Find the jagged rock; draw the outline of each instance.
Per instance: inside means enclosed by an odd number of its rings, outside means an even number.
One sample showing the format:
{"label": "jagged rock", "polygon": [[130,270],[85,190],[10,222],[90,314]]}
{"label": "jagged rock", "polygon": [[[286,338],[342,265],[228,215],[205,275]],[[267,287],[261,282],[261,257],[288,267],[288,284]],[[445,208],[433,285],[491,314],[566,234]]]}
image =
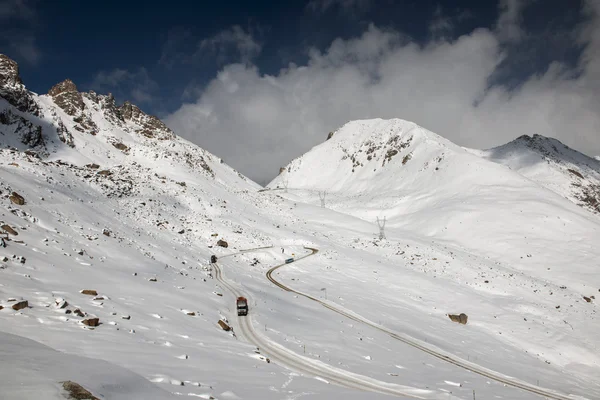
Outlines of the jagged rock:
{"label": "jagged rock", "polygon": [[48,93],[53,99],[55,104],[59,106],[64,112],[71,116],[75,116],[85,109],[85,104],[82,95],[78,91],[76,85],[69,79],[67,79],[53,86]]}
{"label": "jagged rock", "polygon": [[16,231],[10,226],[6,224],[4,224],[0,226],[0,228],[1,228],[6,232],[14,236],[17,236],[18,234],[18,232]]}
{"label": "jagged rock", "polygon": [[57,119],[56,122],[57,125],[56,128],[57,135],[60,141],[64,143],[70,147],[73,148],[75,147],[74,139],[72,135],[68,130],[62,121],[63,120]]}
{"label": "jagged rock", "polygon": [[118,149],[122,151],[125,151],[129,150],[129,147],[124,144],[120,142],[116,142],[111,144]]}
{"label": "jagged rock", "polygon": [[75,129],[95,135],[98,128],[86,112],[86,108],[82,94],[78,92],[76,85],[69,79],[66,80],[57,84],[51,88],[48,94],[51,96],[55,104],[59,106],[65,113],[73,117],[73,121],[77,123]]}
{"label": "jagged rock", "polygon": [[28,301],[26,300],[22,300],[24,301],[17,302],[17,303],[12,305],[12,309],[17,311],[28,307]]}
{"label": "jagged rock", "polygon": [[84,316],[85,318],[85,314],[78,308],[74,310],[73,313],[78,316],[83,318]]}
{"label": "jagged rock", "polygon": [[18,136],[21,143],[33,148],[36,147],[44,147],[45,143],[41,126],[36,125],[19,115],[15,114],[9,109],[0,112],[0,124],[8,126],[8,128],[2,129],[8,131],[12,130],[13,134]]}
{"label": "jagged rock", "polygon": [[88,168],[93,169],[99,169],[100,166],[98,164],[92,163],[90,164],[84,165]]}
{"label": "jagged rock", "polygon": [[66,308],[69,305],[67,301],[62,299],[57,299],[55,300],[56,306],[57,308],[62,309]]}
{"label": "jagged rock", "polygon": [[456,322],[462,324],[467,324],[468,318],[468,317],[466,314],[462,313],[458,315],[450,314],[448,315],[450,319],[454,322]]}
{"label": "jagged rock", "polygon": [[85,290],[81,290],[80,293],[86,295],[97,296],[98,294],[96,290],[84,289]]}
{"label": "jagged rock", "polygon": [[82,387],[82,386],[74,382],[70,381],[61,382],[63,385],[63,389],[69,393],[69,399],[82,400],[100,400],[100,399],[92,395],[93,394]]}
{"label": "jagged rock", "polygon": [[218,246],[226,248],[228,248],[228,243],[224,240],[220,239],[222,240],[218,240],[217,245]]}
{"label": "jagged rock", "polygon": [[138,107],[126,101],[118,110],[125,121],[133,122],[137,126],[135,132],[149,138],[156,138],[160,140],[169,140],[175,137],[174,133],[161,121],[157,117],[146,114]]}
{"label": "jagged rock", "polygon": [[94,327],[99,326],[99,318],[88,318],[83,320],[82,319],[82,323],[87,326]]}
{"label": "jagged rock", "polygon": [[9,103],[21,112],[30,113],[36,116],[40,116],[40,109],[30,93],[23,84],[19,74],[18,64],[13,60],[3,54],[0,54],[0,98],[4,98]]}
{"label": "jagged rock", "polygon": [[231,329],[231,328],[227,323],[222,320],[220,320],[219,319],[218,324],[224,331],[230,331]]}
{"label": "jagged rock", "polygon": [[24,197],[15,192],[11,192],[13,193],[9,196],[10,201],[15,204],[18,205],[23,205],[25,204],[25,200]]}

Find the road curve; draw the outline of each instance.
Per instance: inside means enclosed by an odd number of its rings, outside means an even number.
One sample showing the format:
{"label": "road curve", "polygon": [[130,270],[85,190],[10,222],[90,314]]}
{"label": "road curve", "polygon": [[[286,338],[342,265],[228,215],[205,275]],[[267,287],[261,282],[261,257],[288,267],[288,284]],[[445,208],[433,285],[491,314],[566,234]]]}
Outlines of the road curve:
{"label": "road curve", "polygon": [[[536,386],[510,377],[447,353],[407,335],[387,329],[357,314],[346,311],[336,306],[323,301],[315,297],[293,289],[276,280],[273,276],[274,271],[288,264],[283,263],[268,270],[266,274],[267,279],[277,286],[286,291],[294,293],[319,303],[330,310],[357,322],[362,323],[387,334],[391,337],[418,349],[437,358],[450,363],[467,370],[501,383],[533,393],[554,400],[564,400],[583,399],[580,396],[574,397],[555,392],[551,390]],[[316,254],[319,250],[306,247],[304,249],[311,250],[311,254],[302,257],[296,258],[296,260]]]}
{"label": "road curve", "polygon": [[[306,375],[320,378],[330,383],[349,388],[389,395],[420,399],[442,399],[441,394],[431,390],[420,389],[388,383],[330,366],[320,361],[308,358],[294,352],[272,341],[255,330],[252,322],[251,313],[247,316],[236,316],[237,326],[246,340],[259,348],[261,352],[266,354],[271,361]],[[220,267],[216,264],[211,264],[215,272],[215,278],[221,285],[232,293],[236,298],[244,294],[225,279]],[[314,254],[314,253],[296,259],[296,261]]]}

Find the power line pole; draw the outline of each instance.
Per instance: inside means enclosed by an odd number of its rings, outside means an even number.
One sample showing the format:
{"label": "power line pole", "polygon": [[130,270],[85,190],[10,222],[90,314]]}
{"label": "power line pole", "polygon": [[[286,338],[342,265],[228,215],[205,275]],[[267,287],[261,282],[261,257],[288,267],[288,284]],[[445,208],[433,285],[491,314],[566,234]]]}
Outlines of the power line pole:
{"label": "power line pole", "polygon": [[379,229],[380,233],[379,234],[379,239],[381,240],[386,239],[384,230],[385,228],[386,221],[386,217],[384,217],[382,221],[377,216],[377,222]]}
{"label": "power line pole", "polygon": [[323,208],[325,207],[325,203],[326,191],[322,191],[324,192],[318,192],[321,203],[321,207]]}

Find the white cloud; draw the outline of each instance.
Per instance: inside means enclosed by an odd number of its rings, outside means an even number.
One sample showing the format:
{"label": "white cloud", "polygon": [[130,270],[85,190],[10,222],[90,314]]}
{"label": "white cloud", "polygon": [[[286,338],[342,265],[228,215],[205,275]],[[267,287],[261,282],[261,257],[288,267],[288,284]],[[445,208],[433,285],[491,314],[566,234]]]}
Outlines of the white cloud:
{"label": "white cloud", "polygon": [[219,62],[227,61],[231,56],[232,50],[237,53],[242,62],[249,62],[260,53],[262,47],[253,37],[250,33],[246,33],[240,26],[236,25],[228,29],[222,31],[210,38],[202,40],[199,44],[199,51],[203,52],[209,50],[215,54]]}
{"label": "white cloud", "polygon": [[150,76],[147,70],[143,67],[133,72],[125,69],[116,68],[110,71],[100,71],[94,78],[90,86],[94,89],[100,91],[113,91],[116,96],[124,99],[122,100],[130,100],[135,103],[150,103],[154,100],[152,93],[156,92],[158,88],[157,84]]}
{"label": "white cloud", "polygon": [[188,103],[165,120],[179,134],[223,157],[228,163],[262,184],[277,174],[279,167],[325,140],[327,133],[349,120],[379,117],[387,118],[398,117],[413,121],[462,145],[483,148],[502,144],[523,134],[537,133],[558,138],[567,144],[591,154],[600,154],[600,92],[598,6],[589,0],[590,19],[578,32],[579,39],[587,45],[578,76],[556,62],[543,74],[532,77],[514,92],[500,86],[488,87],[489,79],[505,55],[503,49],[504,35],[496,30],[478,29],[453,41],[436,40],[424,46],[417,45],[396,32],[385,31],[371,25],[359,39],[335,40],[325,52],[310,50],[308,63],[302,66],[290,65],[273,76],[261,75],[254,65],[234,64],[224,67],[193,105]]}

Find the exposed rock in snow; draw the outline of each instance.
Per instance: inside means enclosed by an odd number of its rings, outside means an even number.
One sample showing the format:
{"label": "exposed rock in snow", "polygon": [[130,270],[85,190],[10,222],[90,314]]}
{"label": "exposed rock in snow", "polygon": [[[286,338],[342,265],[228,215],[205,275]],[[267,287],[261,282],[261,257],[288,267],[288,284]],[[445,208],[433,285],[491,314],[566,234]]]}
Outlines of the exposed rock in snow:
{"label": "exposed rock in snow", "polygon": [[148,115],[136,106],[126,101],[122,106],[118,108],[118,109],[124,120],[130,124],[135,132],[148,138],[155,138],[161,140],[167,140],[174,139],[175,135],[164,123],[154,116]]}
{"label": "exposed rock in snow", "polygon": [[25,88],[19,75],[18,63],[3,54],[0,54],[0,98],[4,99],[18,110],[25,113],[30,113],[35,116],[40,116],[40,110],[33,97]]}
{"label": "exposed rock in snow", "polygon": [[600,163],[597,159],[589,157],[568,147],[558,140],[535,134],[531,136],[524,135],[505,145],[487,151],[477,152],[487,159],[504,165],[560,195],[593,212],[600,214]]}

